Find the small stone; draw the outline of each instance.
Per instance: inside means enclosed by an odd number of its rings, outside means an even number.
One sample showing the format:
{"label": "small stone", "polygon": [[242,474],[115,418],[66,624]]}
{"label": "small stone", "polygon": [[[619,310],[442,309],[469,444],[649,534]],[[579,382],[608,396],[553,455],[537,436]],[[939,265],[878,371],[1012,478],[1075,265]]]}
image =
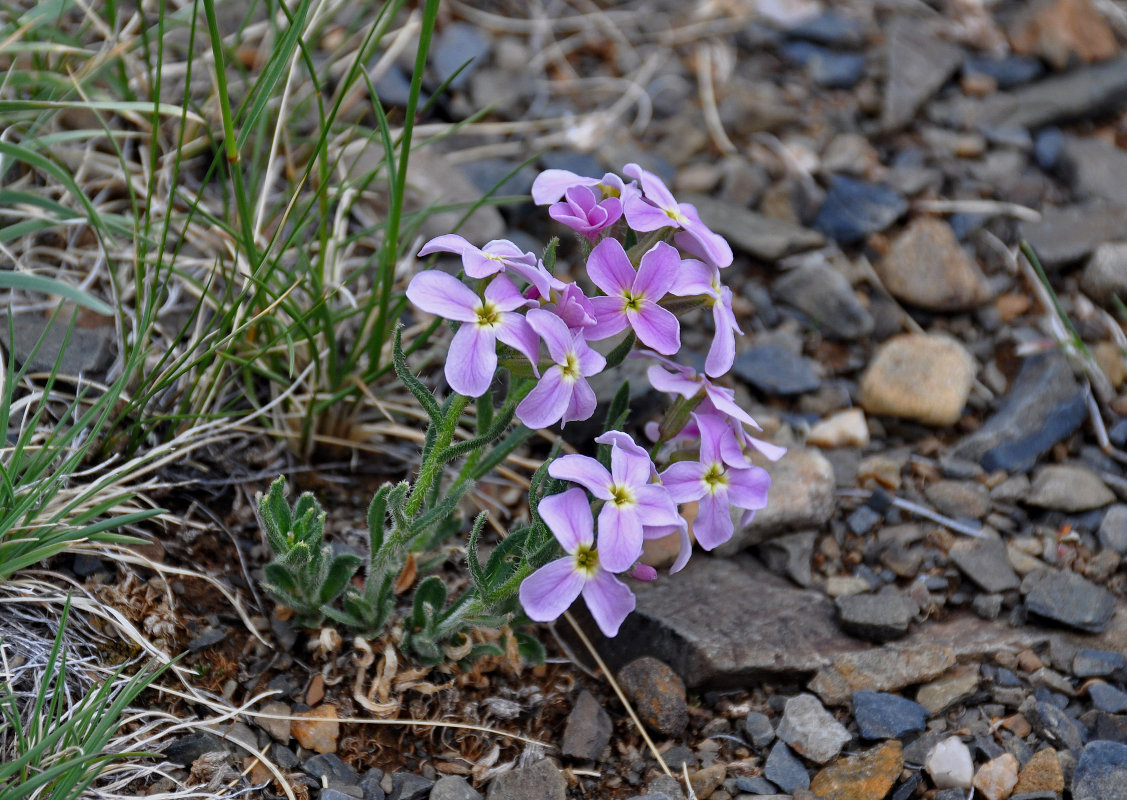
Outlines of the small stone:
{"label": "small stone", "polygon": [[1127,709],[1127,693],[1101,681],[1093,681],[1088,686],[1088,694],[1095,708],[1108,713],[1120,713]]}
{"label": "small stone", "polygon": [[902,747],[898,741],[888,741],[870,750],[842,758],[818,772],[811,783],[810,788],[821,800],[872,800],[885,797],[890,790],[903,769]]}
{"label": "small stone", "polygon": [[667,775],[660,774],[651,780],[648,786],[648,794],[637,800],[686,800],[679,781]]}
{"label": "small stone", "polygon": [[409,772],[399,771],[391,775],[393,788],[387,800],[427,800],[434,784],[434,780]]}
{"label": "small stone", "polygon": [[859,242],[871,233],[883,231],[894,223],[907,209],[907,202],[901,194],[890,187],[867,183],[838,174],[833,178],[825,200],[813,223],[815,229],[841,244],[853,244]]}
{"label": "small stone", "polygon": [[1077,753],[1083,745],[1084,736],[1079,724],[1065,712],[1052,703],[1041,701],[1037,701],[1029,718],[1035,729],[1046,741],[1059,747]]}
{"label": "small stone", "polygon": [[723,764],[716,764],[689,774],[689,783],[693,791],[700,800],[706,800],[721,786],[727,773],[727,767]]}
{"label": "small stone", "polygon": [[1072,672],[1075,676],[1083,678],[1092,677],[1107,677],[1117,673],[1121,673],[1127,666],[1127,658],[1121,653],[1113,651],[1088,648],[1082,648],[1077,650],[1072,662]]}
{"label": "small stone", "polygon": [[814,362],[791,353],[781,346],[773,344],[764,344],[752,348],[742,353],[736,358],[732,368],[737,376],[765,394],[785,396],[799,394],[816,390],[820,384]]}
{"label": "small stone", "polygon": [[993,593],[1005,592],[1020,587],[1020,580],[1009,562],[1005,546],[1000,540],[984,539],[975,541],[961,540],[951,547],[948,555],[958,568],[985,591]]}
{"label": "small stone", "polygon": [[1015,794],[1038,792],[1063,792],[1065,784],[1057,752],[1050,748],[1043,748],[1035,753],[1020,771],[1017,784],[1014,789]]}
{"label": "small stone", "polygon": [[836,756],[851,737],[844,727],[831,715],[813,695],[801,694],[787,700],[783,715],[778,726],[777,735],[797,752],[815,762],[823,764]]}
{"label": "small stone", "polygon": [[667,736],[679,736],[688,724],[688,715],[685,686],[681,679],[668,665],[651,656],[643,656],[627,664],[618,674],[618,680],[634,704],[643,721],[653,730]]}
{"label": "small stone", "polygon": [[170,743],[163,754],[168,760],[185,768],[189,767],[202,756],[209,753],[227,752],[228,746],[223,739],[209,732],[199,732],[179,737]]}
{"label": "small stone", "polygon": [[977,690],[979,683],[979,664],[966,664],[958,667],[942,677],[920,687],[915,700],[932,714],[938,714],[970,696]]}
{"label": "small stone", "polygon": [[988,302],[993,294],[986,277],[961,246],[950,226],[941,219],[922,217],[915,220],[895,238],[887,255],[874,265],[886,289],[899,300],[921,308],[936,311],[969,311]]}
{"label": "small stone", "polygon": [[1044,508],[1069,512],[1084,511],[1102,507],[1114,502],[1115,496],[1099,477],[1086,467],[1072,464],[1052,464],[1042,466],[1035,474],[1029,491],[1025,499],[1028,504]]}
{"label": "small stone", "polygon": [[987,800],[1004,800],[1009,797],[1017,783],[1019,764],[1017,759],[1011,753],[1006,753],[983,764],[974,776],[973,785],[983,796]]}
{"label": "small stone", "polygon": [[930,712],[920,704],[899,696],[888,693],[862,690],[852,694],[853,713],[861,738],[868,740],[887,739],[902,739],[909,733],[924,730]]}
{"label": "small stone", "polygon": [[775,739],[775,732],[770,720],[764,713],[752,711],[748,713],[743,726],[744,731],[752,745],[757,748],[764,748]]}
{"label": "small stone", "polygon": [[1127,745],[1116,742],[1096,740],[1089,743],[1081,754],[1074,773],[1071,787],[1073,800],[1127,800]]}
{"label": "small stone", "polygon": [[1102,548],[1113,550],[1121,555],[1127,555],[1127,505],[1117,504],[1108,508],[1098,530],[1098,537]]}
{"label": "small stone", "polygon": [[821,420],[812,426],[806,438],[807,444],[824,448],[850,447],[867,448],[870,442],[868,426],[863,411],[858,408],[852,408],[837,413],[827,419]]}
{"label": "small stone", "polygon": [[874,321],[868,310],[861,304],[848,281],[842,273],[823,261],[803,265],[789,271],[776,280],[772,288],[778,299],[804,313],[809,319],[812,325],[832,338],[849,341],[869,335],[873,331]]}
{"label": "small stone", "polygon": [[981,484],[973,481],[959,480],[940,480],[926,487],[925,496],[940,513],[957,518],[983,519],[991,511],[991,501],[989,491]]}
{"label": "small stone", "polygon": [[[485,62],[491,43],[489,35],[483,28],[460,22],[453,22],[445,25],[435,39],[431,52],[431,60],[437,82],[441,83],[451,78],[449,89],[460,89],[467,83],[475,69],[480,68]],[[462,69],[466,62],[470,62]]]}
{"label": "small stone", "polygon": [[337,707],[332,704],[324,704],[304,712],[295,712],[294,717],[310,719],[294,719],[291,724],[292,734],[302,746],[317,753],[335,753],[340,732],[339,724],[336,720],[337,716]]}
{"label": "small stone", "polygon": [[[1127,209],[1115,206],[1089,205],[1077,205],[1062,207],[1049,206],[1043,209],[1041,219],[1036,222],[1024,222],[1019,225],[1019,235],[1028,240],[1046,269],[1055,270],[1086,258],[1104,243],[1122,239],[1124,234],[1123,226],[1127,216]],[[1121,68],[1127,67],[1127,60],[1123,60]]]}
{"label": "small stone", "polygon": [[827,595],[834,598],[841,598],[868,592],[873,588],[867,579],[857,576],[829,576],[824,585],[824,589]]}
{"label": "small stone", "polygon": [[899,129],[911,122],[920,108],[954,73],[962,63],[963,53],[959,47],[939,37],[932,25],[905,15],[896,17],[888,36],[887,53],[887,71],[881,127],[887,131]]}
{"label": "small stone", "polygon": [[319,780],[325,779],[329,785],[342,786],[357,786],[360,781],[360,776],[355,770],[334,753],[325,753],[310,757],[302,763],[302,767],[305,772]]}
{"label": "small stone", "polygon": [[[287,743],[291,736],[291,721],[287,719],[273,719],[264,716],[255,718],[255,723],[278,742]],[[260,711],[264,714],[278,717],[288,717],[292,715],[292,710],[289,704],[278,702],[272,702],[264,705]]]}
{"label": "small stone", "polygon": [[482,795],[473,788],[462,776],[454,775],[448,775],[438,779],[431,790],[429,800],[482,800]]}
{"label": "small stone", "polygon": [[964,74],[984,74],[995,80],[996,88],[1004,91],[1034,81],[1045,72],[1044,64],[1037,58],[1026,56],[1010,56],[998,59],[985,56],[970,55],[965,59],[963,67]]}
{"label": "small stone", "polygon": [[1063,70],[1075,60],[1083,62],[1101,61],[1113,57],[1118,51],[1115,35],[1105,18],[1090,0],[1040,0],[1026,6],[1011,30],[1010,42],[1015,52],[1024,55],[1037,55],[1059,70]]}
{"label": "small stone", "polygon": [[792,793],[797,789],[805,789],[810,787],[810,776],[805,766],[784,742],[778,741],[772,748],[764,764],[764,776],[785,792]]}
{"label": "small stone", "polygon": [[490,784],[487,794],[487,800],[528,800],[528,798],[544,798],[544,800],[566,800],[566,791],[567,781],[563,774],[550,759],[545,758],[525,767],[518,767],[510,771],[497,775]]}
{"label": "small stone", "polygon": [[939,742],[927,757],[925,768],[937,788],[952,788],[969,789],[972,784],[974,773],[973,763],[969,749],[958,737],[953,736]]}
{"label": "small stone", "polygon": [[955,657],[950,649],[925,645],[908,650],[886,648],[857,652],[843,653],[835,657],[830,665],[819,670],[807,686],[825,702],[834,705],[845,703],[855,690],[870,689],[880,691],[891,691],[934,679],[955,665]]}
{"label": "small stone", "polygon": [[612,731],[612,724],[609,716],[590,692],[585,690],[578,696],[574,707],[568,717],[561,746],[562,755],[583,760],[597,761],[604,749],[608,746]]}
{"label": "small stone", "polygon": [[703,221],[716,233],[727,238],[734,249],[766,262],[773,263],[791,254],[823,246],[825,241],[820,233],[783,220],[759,214],[732,203],[705,196],[685,195],[683,202],[693,203]]}
{"label": "small stone", "polygon": [[972,608],[977,615],[984,619],[989,620],[997,619],[1001,612],[1004,598],[1001,594],[976,594],[972,601]]}
{"label": "small stone", "polygon": [[814,531],[803,531],[777,537],[762,544],[759,549],[759,555],[766,565],[773,573],[785,575],[801,587],[809,587],[813,581],[811,565],[814,554],[814,548],[819,534]]}
{"label": "small stone", "polygon": [[842,627],[849,633],[870,641],[883,642],[907,635],[909,625],[918,610],[916,603],[904,594],[897,593],[863,594],[839,597],[836,601]]}
{"label": "small stone", "polygon": [[1097,138],[1065,136],[1057,170],[1066,175],[1075,196],[1081,199],[1096,199],[1118,207],[1127,204],[1127,153],[1113,144]]}
{"label": "small stone", "polygon": [[904,334],[888,340],[881,345],[861,379],[861,405],[869,414],[908,418],[934,425],[952,425],[961,415],[975,377],[976,365],[974,358],[956,341],[945,336],[921,334]]}
{"label": "small stone", "polygon": [[1127,303],[1127,243],[1115,242],[1098,245],[1080,275],[1080,285],[1085,294],[1097,302],[1109,307],[1113,305],[1115,296]]}
{"label": "small stone", "polygon": [[1030,613],[1048,620],[1091,633],[1099,633],[1108,626],[1114,613],[1116,602],[1114,596],[1105,589],[1072,572],[1051,571],[1047,574],[1033,572],[1025,581],[1031,581],[1031,587],[1025,597],[1026,607]]}

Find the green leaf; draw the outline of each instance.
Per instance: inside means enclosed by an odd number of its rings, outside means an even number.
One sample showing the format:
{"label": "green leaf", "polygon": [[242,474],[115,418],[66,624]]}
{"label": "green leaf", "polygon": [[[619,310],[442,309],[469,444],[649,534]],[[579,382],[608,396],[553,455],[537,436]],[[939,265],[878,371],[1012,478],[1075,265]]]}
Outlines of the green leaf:
{"label": "green leaf", "polygon": [[480,596],[484,596],[488,589],[484,570],[479,559],[480,536],[488,517],[487,512],[483,511],[476,516],[468,539],[466,556],[468,566],[475,588]]}
{"label": "green leaf", "polygon": [[416,398],[434,425],[440,425],[443,418],[442,412],[433,394],[413,374],[408,366],[402,348],[402,325],[396,325],[393,341],[393,365],[398,377]]}
{"label": "green leaf", "polygon": [[525,662],[533,667],[544,663],[546,659],[547,655],[546,651],[542,643],[537,639],[529,634],[522,632],[516,632],[515,636],[517,643],[518,651]]}
{"label": "green leaf", "polygon": [[603,371],[615,368],[621,364],[629,354],[633,348],[636,341],[636,337],[633,331],[629,331],[624,339],[613,349],[606,356],[606,365]]}
{"label": "green leaf", "polygon": [[289,506],[285,499],[285,480],[283,476],[278,476],[272,483],[268,491],[265,495],[260,494],[258,500],[259,515],[265,529],[268,543],[275,554],[280,555],[288,551],[289,547],[288,535],[292,530],[292,524]]}
{"label": "green leaf", "polygon": [[445,605],[447,594],[445,583],[438,576],[429,576],[420,583],[415,592],[414,599],[414,618],[416,625],[423,627],[441,611]]}
{"label": "green leaf", "polygon": [[264,585],[284,602],[290,602],[297,596],[297,584],[291,571],[278,562],[270,562],[264,566]]}
{"label": "green leaf", "polygon": [[58,295],[79,305],[105,316],[114,316],[114,309],[102,301],[64,282],[45,276],[0,269],[0,288]]}
{"label": "green leaf", "polygon": [[[603,428],[604,433],[613,430],[621,431],[626,421],[629,411],[629,398],[630,388],[628,382],[624,382],[615,395],[608,409]],[[608,444],[600,444],[597,453],[597,458],[609,471],[612,446]]]}
{"label": "green leaf", "polygon": [[384,483],[376,492],[369,506],[367,517],[367,521],[369,532],[369,554],[372,558],[381,550],[384,542],[388,497],[393,488],[391,483]]}
{"label": "green leaf", "polygon": [[544,266],[549,273],[553,273],[556,260],[557,249],[560,241],[558,237],[553,237],[546,246],[543,252],[542,261]]}
{"label": "green leaf", "polygon": [[344,590],[362,562],[360,558],[353,554],[340,554],[331,560],[325,577],[320,589],[320,599],[322,604],[328,605]]}

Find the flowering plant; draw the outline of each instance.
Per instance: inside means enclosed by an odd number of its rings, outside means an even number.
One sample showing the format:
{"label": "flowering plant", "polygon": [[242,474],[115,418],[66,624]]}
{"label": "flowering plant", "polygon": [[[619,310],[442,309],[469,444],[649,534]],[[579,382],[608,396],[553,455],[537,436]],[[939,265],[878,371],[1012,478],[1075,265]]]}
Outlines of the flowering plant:
{"label": "flowering plant", "polygon": [[[591,418],[598,404],[588,378],[619,366],[628,357],[650,360],[647,376],[652,388],[673,397],[661,419],[646,421],[642,443],[626,431],[629,391],[625,381],[608,408],[604,433],[593,440],[598,456],[554,453],[529,482],[530,523],[508,532],[483,565],[478,557],[485,512],[474,521],[467,544],[471,586],[448,605],[446,586],[433,574],[419,583],[403,637],[407,647],[426,662],[440,659],[443,645],[476,626],[504,624],[522,611],[533,621],[553,621],[582,595],[598,627],[612,637],[635,606],[634,594],[622,578],[654,580],[658,572],[641,561],[645,540],[677,535],[681,546],[670,573],[684,568],[692,550],[691,528],[679,508],[694,502],[698,510],[692,532],[701,548],[714,550],[766,504],[770,477],[749,459],[753,451],[776,460],[784,451],[749,434],[759,426],[715,380],[731,370],[739,328],[721,272],[734,260],[729,245],[702,222],[693,205],[678,202],[658,176],[629,163],[620,177],[585,178],[562,170],[546,170],[532,184],[533,200],[578,235],[587,280],[566,282],[555,274],[555,241],[539,257],[506,240],[477,246],[452,233],[426,242],[419,254],[450,253],[460,256],[462,278],[430,268],[414,274],[405,294],[416,309],[446,320],[455,328],[443,369],[450,392],[442,402],[408,369],[397,330],[394,342],[394,368],[430,418],[416,481],[381,487],[369,513],[370,553],[363,586],[344,585],[339,576],[359,569],[360,559],[334,564],[334,591],[318,594],[311,585],[302,592],[304,613],[319,602],[321,615],[371,631],[385,625],[393,605],[391,581],[407,553],[434,546],[459,529],[458,504],[469,488],[497,466],[536,430]],[[700,372],[673,360],[682,351],[679,312],[707,306],[713,321],[713,339]],[[475,403],[477,436],[455,444],[455,432],[471,402]],[[456,460],[461,464],[450,478],[445,473]]]}

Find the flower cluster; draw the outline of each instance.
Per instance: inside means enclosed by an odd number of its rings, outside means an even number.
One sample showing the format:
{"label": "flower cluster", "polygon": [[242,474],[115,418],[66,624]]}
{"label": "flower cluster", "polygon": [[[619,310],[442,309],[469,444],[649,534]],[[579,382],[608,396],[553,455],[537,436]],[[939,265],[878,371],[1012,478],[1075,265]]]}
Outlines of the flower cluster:
{"label": "flower cluster", "polygon": [[[700,547],[712,551],[766,505],[769,475],[749,460],[752,451],[776,460],[784,451],[749,434],[757,423],[735,402],[733,391],[713,382],[731,370],[740,329],[732,309],[732,292],[721,282],[721,271],[734,260],[728,243],[703,223],[693,205],[678,202],[659,177],[629,163],[620,177],[585,178],[563,170],[546,170],[533,183],[532,199],[582,238],[588,284],[561,281],[540,258],[508,241],[493,241],[480,248],[452,233],[429,241],[419,253],[449,252],[460,256],[464,274],[475,281],[475,288],[444,272],[429,269],[414,276],[406,295],[417,308],[459,324],[443,369],[452,391],[477,398],[489,390],[499,363],[498,342],[510,348],[502,353],[506,365],[523,358],[535,382],[515,407],[515,418],[532,429],[591,418],[597,403],[588,379],[608,368],[608,360],[590,343],[627,338],[642,345],[629,355],[653,361],[647,372],[651,387],[674,397],[663,418],[645,425],[650,447],[642,447],[626,431],[610,430],[594,440],[610,452],[606,462],[575,453],[555,459],[547,469],[554,479],[576,485],[539,501],[537,513],[566,554],[525,576],[519,590],[520,602],[532,620],[553,621],[581,595],[603,633],[613,637],[636,601],[619,574],[649,581],[657,571],[641,563],[644,540],[678,535],[682,546],[670,572],[681,570],[692,552],[689,526],[678,507],[697,504],[692,533]],[[709,308],[715,332],[701,374],[671,359],[682,350],[678,309]]]}

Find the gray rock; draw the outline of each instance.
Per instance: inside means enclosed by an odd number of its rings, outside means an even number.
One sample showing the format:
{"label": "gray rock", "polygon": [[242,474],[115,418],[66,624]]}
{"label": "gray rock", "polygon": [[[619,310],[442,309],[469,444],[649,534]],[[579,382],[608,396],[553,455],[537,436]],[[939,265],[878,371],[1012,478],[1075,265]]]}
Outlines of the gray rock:
{"label": "gray rock", "polygon": [[960,541],[950,549],[949,556],[956,566],[976,584],[987,592],[997,593],[1019,588],[1020,580],[1009,561],[1005,546],[1000,540],[985,539],[977,541]]}
{"label": "gray rock", "polygon": [[943,220],[923,217],[912,221],[904,231],[895,237],[886,256],[875,263],[875,268],[885,287],[894,297],[917,307],[937,311],[973,310],[987,302],[993,293],[984,274],[959,243],[952,228]]}
{"label": "gray rock", "polygon": [[841,633],[834,621],[832,603],[819,591],[796,589],[786,581],[771,574],[755,560],[745,556],[727,559],[699,556],[693,559],[677,580],[636,584],[637,608],[625,621],[618,636],[603,643],[607,658],[618,665],[641,654],[650,654],[669,664],[690,685],[745,686],[748,680],[809,674],[828,664],[835,654],[856,649],[860,643]]}
{"label": "gray rock", "polygon": [[845,728],[826,710],[815,696],[810,694],[801,694],[787,700],[777,731],[778,737],[796,751],[807,758],[820,764],[824,764],[834,758],[852,738]]}
{"label": "gray rock", "polygon": [[1017,377],[994,413],[980,429],[962,440],[951,453],[957,457],[978,461],[988,472],[1000,469],[1012,472],[1023,472],[1033,467],[1039,457],[1056,443],[1076,430],[1087,416],[1083,390],[1077,382],[1067,358],[1063,354],[1051,353],[1026,358]]}
{"label": "gray rock", "polygon": [[1079,648],[1073,658],[1071,671],[1073,675],[1081,678],[1094,677],[1107,677],[1123,671],[1127,666],[1127,656],[1119,652],[1089,648]]}
{"label": "gray rock", "polygon": [[81,376],[97,380],[103,377],[114,359],[117,349],[115,328],[111,325],[92,328],[75,326],[71,328],[69,317],[62,313],[53,321],[37,314],[17,313],[11,319],[11,332],[8,314],[0,314],[0,344],[17,364],[32,372],[50,372],[58,366],[58,374],[65,376]]}
{"label": "gray rock", "polygon": [[637,712],[648,727],[665,736],[679,736],[688,724],[688,712],[685,686],[679,675],[664,662],[651,656],[642,656],[631,661],[618,672],[618,679],[623,689],[634,703]]}
{"label": "gray rock", "polygon": [[859,691],[852,694],[853,714],[861,738],[869,740],[885,739],[889,738],[900,739],[913,732],[920,731],[925,728],[929,715],[928,710],[920,704],[894,694],[870,691]]}
{"label": "gray rock", "polygon": [[1096,65],[1074,70],[1042,80],[1015,92],[998,92],[981,99],[958,98],[951,102],[932,104],[928,111],[929,117],[945,124],[970,128],[982,126],[991,127],[1006,125],[1033,129],[1059,122],[1092,116],[1100,111],[1119,107],[1127,97],[1127,55]]}
{"label": "gray rock", "polygon": [[1076,464],[1051,464],[1040,467],[1036,473],[1025,499],[1028,504],[1044,508],[1069,512],[1085,511],[1100,508],[1114,502],[1116,496],[1096,474],[1087,468]]}
{"label": "gray rock", "polygon": [[1081,754],[1074,773],[1071,787],[1073,800],[1127,800],[1127,745],[1108,741],[1093,741],[1086,746]]}
{"label": "gray rock", "polygon": [[[365,774],[360,781],[359,786],[363,794],[364,800],[386,800],[387,794],[385,791],[383,782],[384,776],[383,770],[376,768],[371,768]],[[389,779],[388,786],[392,785]]]}
{"label": "gray rock", "polygon": [[426,800],[434,784],[434,780],[409,772],[399,771],[392,774],[392,790],[387,800]]}
{"label": "gray rock", "polygon": [[1058,166],[1067,176],[1072,189],[1078,199],[1098,199],[1117,206],[1127,206],[1127,152],[1108,142],[1092,137],[1065,136]]}
{"label": "gray rock", "polygon": [[817,531],[804,531],[777,537],[766,542],[759,547],[759,554],[769,569],[776,574],[785,575],[801,587],[809,587],[813,581],[811,565],[818,536]]}
{"label": "gray rock", "polygon": [[301,765],[304,771],[320,781],[323,777],[331,784],[342,784],[348,786],[355,786],[359,784],[360,778],[359,774],[338,756],[332,753],[313,755]]}
{"label": "gray rock", "polygon": [[775,739],[775,731],[769,718],[763,712],[748,712],[743,725],[743,729],[748,739],[753,746],[759,748],[765,747]]}
{"label": "gray rock", "polygon": [[824,262],[804,265],[790,271],[777,280],[772,288],[778,299],[800,310],[810,319],[811,323],[830,337],[847,341],[862,338],[872,332],[874,323],[873,318],[856,297],[850,284],[841,272]]}
{"label": "gray rock", "polygon": [[884,92],[884,102],[881,123],[885,130],[899,129],[912,121],[920,107],[952,76],[962,62],[963,56],[961,49],[937,36],[933,25],[905,15],[896,17],[889,33],[887,48],[887,80]]}
{"label": "gray rock", "polygon": [[322,789],[319,796],[321,800],[358,800],[353,795],[330,786]]}
{"label": "gray rock", "polygon": [[999,594],[976,594],[972,601],[972,607],[975,613],[984,619],[990,620],[997,619],[1001,612],[1004,598]]}
{"label": "gray rock", "polygon": [[1111,306],[1115,297],[1127,302],[1127,243],[1105,243],[1097,247],[1080,275],[1080,285],[1083,291],[1094,300],[1104,305]]}
{"label": "gray rock", "polygon": [[557,766],[549,759],[544,758],[526,767],[520,767],[494,777],[486,794],[487,800],[529,800],[529,798],[543,798],[543,800],[566,800],[567,781]]}
{"label": "gray rock", "polygon": [[[485,61],[491,45],[490,35],[483,29],[463,22],[453,22],[445,25],[436,37],[430,52],[430,60],[436,79],[440,83],[457,74],[449,83],[450,89],[460,89],[468,82],[475,69],[480,68]],[[469,62],[461,72],[457,72],[465,63]]]}
{"label": "gray rock", "polygon": [[1095,708],[1106,713],[1117,714],[1127,709],[1127,693],[1115,687],[1101,681],[1093,681],[1088,686],[1088,694]]}
{"label": "gray rock", "polygon": [[998,89],[1004,91],[1034,81],[1044,73],[1044,66],[1040,59],[1031,56],[1013,55],[998,59],[985,56],[970,55],[964,60],[963,69],[964,75],[982,74],[993,78]]}
{"label": "gray rock", "polygon": [[781,49],[781,53],[790,60],[805,67],[807,74],[815,84],[829,88],[847,89],[852,87],[861,79],[865,65],[865,58],[858,54],[836,52],[804,41],[786,43]]}
{"label": "gray rock", "polygon": [[791,353],[780,345],[772,344],[763,344],[742,352],[734,361],[733,370],[738,377],[768,395],[795,395],[816,390],[821,385],[814,362]]}
{"label": "gray rock", "polygon": [[[433,148],[423,148],[413,153],[408,164],[408,193],[412,208],[436,205],[448,206],[463,203],[473,203],[480,199],[481,193],[461,169]],[[496,207],[486,204],[476,209],[458,229],[459,234],[479,247],[491,240],[504,237],[506,230],[504,218]],[[351,148],[355,147],[360,156],[350,171],[350,177],[357,178],[379,168],[384,157],[382,146],[364,140],[350,147],[350,156],[345,156],[344,163],[349,164],[355,155]],[[465,212],[460,209],[427,214],[419,233],[425,239],[447,233],[460,221]]]}
{"label": "gray rock", "polygon": [[907,211],[907,201],[900,193],[889,187],[860,181],[839,174],[833,178],[825,201],[814,220],[813,228],[842,244],[853,244],[859,242],[871,233],[883,231]]}
{"label": "gray rock", "polygon": [[[291,721],[287,719],[278,719],[256,718],[256,724],[278,742],[287,743],[291,735]],[[287,716],[292,715],[292,709],[290,705],[282,702],[271,702],[263,706],[261,710],[265,714],[276,716]]]}
{"label": "gray rock", "polygon": [[787,793],[793,793],[798,789],[809,789],[810,777],[804,764],[790,749],[784,742],[780,741],[774,745],[767,758],[764,765],[764,775],[767,779]]}
{"label": "gray rock", "polygon": [[740,776],[735,779],[735,789],[739,791],[757,795],[771,795],[777,793],[777,787],[764,777],[758,776],[746,777],[748,776]]}
{"label": "gray rock", "polygon": [[1029,716],[1029,720],[1040,735],[1056,748],[1071,750],[1074,754],[1079,752],[1084,743],[1083,733],[1079,724],[1064,711],[1052,703],[1038,700]]}
{"label": "gray rock", "polygon": [[667,775],[660,774],[651,780],[648,786],[648,791],[653,800],[660,800],[664,797],[670,800],[686,800],[679,781]]}
{"label": "gray rock", "polygon": [[584,760],[597,760],[609,743],[612,730],[612,724],[609,716],[590,692],[584,690],[578,697],[572,710],[568,717],[561,746],[562,755]]}
{"label": "gray rock", "polygon": [[1127,208],[1096,205],[1057,207],[1051,206],[1041,209],[1042,215],[1041,220],[1022,222],[1019,226],[1019,235],[1030,243],[1042,264],[1049,270],[1057,269],[1085,258],[1095,251],[1098,246],[1106,242],[1123,239],[1127,234]]}
{"label": "gray rock", "polygon": [[482,800],[482,795],[474,789],[463,777],[455,775],[447,775],[437,780],[432,789],[429,800]]}
{"label": "gray rock", "polygon": [[216,735],[206,732],[199,732],[176,738],[163,752],[164,758],[183,767],[190,767],[195,760],[206,753],[226,751],[230,748],[225,741]]}
{"label": "gray rock", "polygon": [[925,496],[940,513],[957,518],[983,519],[990,511],[991,507],[989,491],[981,484],[973,481],[959,480],[941,480],[925,488]]}
{"label": "gray rock", "polygon": [[200,652],[227,638],[228,634],[224,628],[216,627],[209,627],[189,642],[188,647],[189,652],[195,653]]}
{"label": "gray rock", "polygon": [[899,592],[879,594],[857,594],[836,598],[836,603],[842,628],[851,634],[870,641],[883,642],[902,637],[907,634],[909,624],[918,610],[917,603]]}
{"label": "gray rock", "polygon": [[1027,610],[1033,615],[1090,633],[1099,633],[1108,627],[1115,610],[1115,600],[1114,595],[1073,572],[1042,571],[1030,575],[1025,579],[1030,585],[1025,599]]}
{"label": "gray rock", "polygon": [[697,208],[702,220],[714,231],[727,239],[734,249],[760,260],[773,263],[791,254],[820,247],[825,243],[824,237],[816,231],[782,220],[756,213],[745,208],[710,197],[698,195],[688,195],[681,200],[691,203]]}
{"label": "gray rock", "polygon": [[862,20],[837,13],[831,10],[810,19],[805,20],[787,31],[787,37],[794,39],[802,39],[833,47],[845,49],[854,49],[862,47],[866,43],[867,34],[865,24]]}

